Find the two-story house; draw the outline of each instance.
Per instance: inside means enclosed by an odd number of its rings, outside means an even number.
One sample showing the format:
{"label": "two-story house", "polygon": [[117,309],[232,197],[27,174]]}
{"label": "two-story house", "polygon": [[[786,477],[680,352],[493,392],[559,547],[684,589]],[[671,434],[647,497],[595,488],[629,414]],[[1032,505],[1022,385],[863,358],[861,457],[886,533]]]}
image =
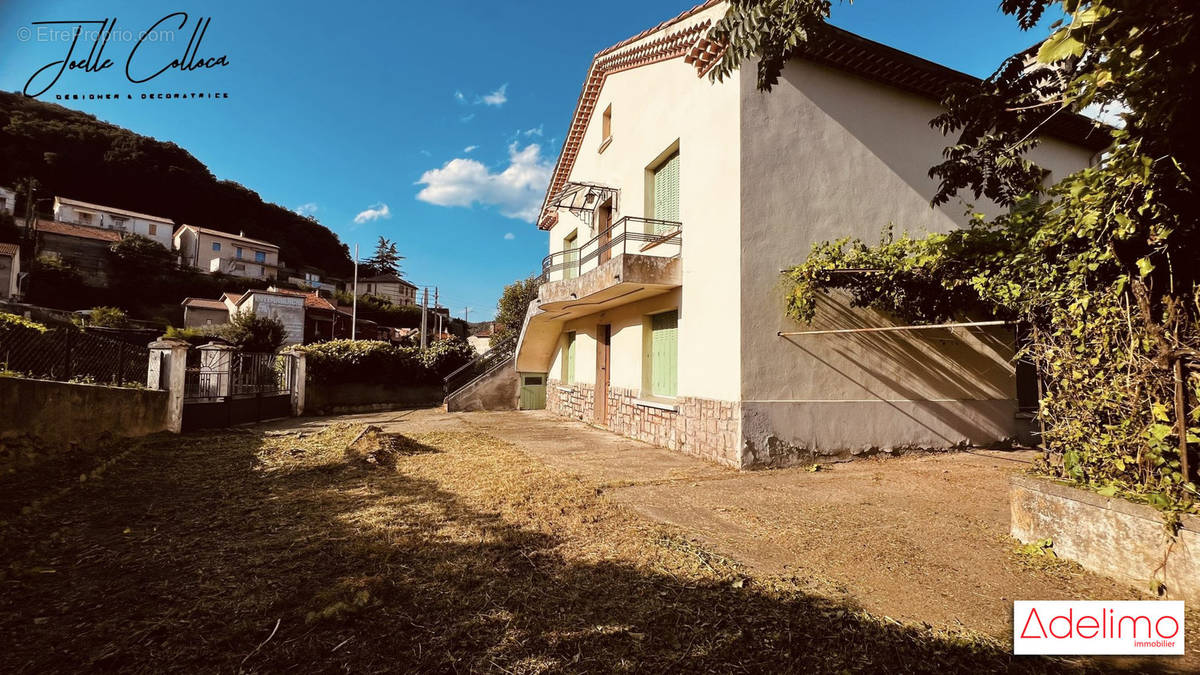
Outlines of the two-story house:
{"label": "two-story house", "polygon": [[175,223],[167,218],[55,196],[53,204],[54,221],[117,231],[123,235],[136,234],[147,238],[163,246],[169,250],[173,248],[172,235]]}
{"label": "two-story house", "polygon": [[395,305],[417,305],[417,286],[393,274],[373,275],[359,279],[361,293],[387,298]]}
{"label": "two-story house", "polygon": [[[875,241],[886,226],[917,234],[949,231],[967,224],[964,203],[929,206],[938,184],[927,174],[951,141],[929,125],[948,86],[972,77],[835,28],[824,29],[787,65],[777,86],[769,94],[756,90],[753,63],[717,84],[706,76],[722,49],[706,37],[728,5],[713,0],[599,53],[591,63],[537,225],[550,236],[538,298],[530,305],[514,363],[524,385],[546,385],[545,406],[557,414],[585,420],[624,435],[739,467],[781,465],[893,448],[982,444],[1018,435],[1012,328],[1001,326],[905,331],[887,316],[851,307],[843,298],[822,302],[814,327],[787,319],[779,272],[804,261],[814,243],[851,235]],[[1107,141],[1082,118],[1062,116],[1046,126],[1031,159],[1058,177],[1087,166]],[[883,332],[813,333],[809,330],[889,327]],[[996,214],[995,204],[975,204],[975,210]]]}
{"label": "two-story house", "polygon": [[246,237],[242,233],[236,234],[185,224],[174,231],[174,244],[179,253],[182,265],[208,273],[220,273],[241,277],[257,279],[276,279],[281,265],[279,258],[279,247],[271,243]]}

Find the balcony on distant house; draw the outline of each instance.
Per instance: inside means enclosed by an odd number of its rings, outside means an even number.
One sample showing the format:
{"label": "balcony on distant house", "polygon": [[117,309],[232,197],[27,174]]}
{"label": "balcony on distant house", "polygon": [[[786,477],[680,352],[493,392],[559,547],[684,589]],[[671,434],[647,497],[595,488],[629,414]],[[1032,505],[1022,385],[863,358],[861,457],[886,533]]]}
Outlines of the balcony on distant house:
{"label": "balcony on distant house", "polygon": [[667,292],[682,285],[681,260],[682,238],[682,223],[678,222],[628,216],[622,218],[581,246],[551,254],[543,260],[539,294],[539,308],[555,318],[567,319],[594,313]]}

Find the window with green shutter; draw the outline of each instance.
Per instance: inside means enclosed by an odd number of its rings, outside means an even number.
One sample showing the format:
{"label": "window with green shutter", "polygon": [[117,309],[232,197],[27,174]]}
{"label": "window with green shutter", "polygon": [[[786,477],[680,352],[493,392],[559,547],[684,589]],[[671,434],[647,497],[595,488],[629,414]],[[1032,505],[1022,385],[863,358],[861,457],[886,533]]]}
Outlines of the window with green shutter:
{"label": "window with green shutter", "polygon": [[575,380],[576,332],[568,332],[566,335],[563,381],[567,384],[573,384]]}
{"label": "window with green shutter", "polygon": [[578,245],[578,236],[577,231],[572,233],[563,240],[563,262],[565,266],[563,272],[563,279],[571,279],[576,277],[578,271],[579,253],[577,249]]}
{"label": "window with green shutter", "polygon": [[650,355],[651,379],[651,394],[655,396],[673,397],[677,394],[678,310],[651,315],[651,346]]}
{"label": "window with green shutter", "polygon": [[[653,171],[653,213],[652,218],[656,219],[676,222],[680,221],[680,155],[676,151]],[[670,226],[656,223],[653,230],[653,234],[663,234],[671,230]]]}

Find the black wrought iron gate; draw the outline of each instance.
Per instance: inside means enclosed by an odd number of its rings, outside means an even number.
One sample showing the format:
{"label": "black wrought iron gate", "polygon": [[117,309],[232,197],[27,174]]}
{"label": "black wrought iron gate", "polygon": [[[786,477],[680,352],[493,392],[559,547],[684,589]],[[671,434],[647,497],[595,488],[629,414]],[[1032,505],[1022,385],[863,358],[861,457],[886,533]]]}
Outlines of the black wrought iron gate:
{"label": "black wrought iron gate", "polygon": [[289,354],[227,353],[203,363],[200,353],[189,351],[185,379],[182,427],[184,431],[207,428],[224,427],[284,417],[291,415],[296,368],[294,355]]}

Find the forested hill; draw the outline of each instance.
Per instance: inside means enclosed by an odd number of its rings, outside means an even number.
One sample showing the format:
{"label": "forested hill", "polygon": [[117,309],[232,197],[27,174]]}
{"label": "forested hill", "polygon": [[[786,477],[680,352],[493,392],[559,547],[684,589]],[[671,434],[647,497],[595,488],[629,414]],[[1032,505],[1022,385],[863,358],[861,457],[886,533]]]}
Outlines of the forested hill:
{"label": "forested hill", "polygon": [[235,182],[216,179],[204,164],[174,143],[158,141],[99,120],[94,116],[8,92],[0,92],[0,185],[11,186],[17,179],[33,175],[41,183],[40,198],[62,196],[170,218],[176,221],[236,233],[244,230],[246,236],[273,242],[281,247],[280,259],[290,268],[313,265],[334,276],[349,276],[352,264],[346,248],[328,228],[278,205],[264,202],[257,193]]}

